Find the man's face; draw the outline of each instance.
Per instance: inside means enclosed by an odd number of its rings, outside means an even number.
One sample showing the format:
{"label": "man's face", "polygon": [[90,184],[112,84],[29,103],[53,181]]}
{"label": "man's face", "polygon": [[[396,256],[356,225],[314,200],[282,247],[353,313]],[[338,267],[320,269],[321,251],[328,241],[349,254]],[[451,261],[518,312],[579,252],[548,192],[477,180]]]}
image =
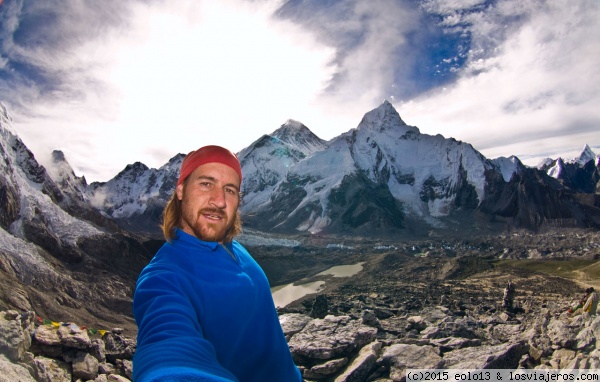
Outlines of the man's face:
{"label": "man's face", "polygon": [[204,241],[218,242],[222,243],[228,231],[234,224],[239,204],[240,179],[237,173],[230,167],[220,163],[206,163],[195,169],[184,182],[176,188],[177,198],[181,201],[182,215],[179,225],[183,231]]}

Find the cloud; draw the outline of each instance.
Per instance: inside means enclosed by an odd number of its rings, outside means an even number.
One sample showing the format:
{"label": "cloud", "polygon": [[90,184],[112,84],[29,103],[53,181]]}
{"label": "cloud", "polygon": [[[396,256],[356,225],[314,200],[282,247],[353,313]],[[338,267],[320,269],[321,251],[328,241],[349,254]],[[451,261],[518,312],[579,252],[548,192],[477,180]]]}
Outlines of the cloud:
{"label": "cloud", "polygon": [[108,180],[128,164],[139,161],[156,168],[178,153],[186,153],[205,143],[222,144],[237,152],[291,118],[302,122],[322,138],[330,139],[357,126],[365,113],[389,98],[407,123],[418,126],[422,132],[464,140],[490,157],[514,155],[530,156],[598,142],[600,63],[598,0],[498,0],[494,1],[472,0],[374,0],[370,1],[266,0],[173,0],[169,1],[111,0],[94,3],[71,0],[24,1],[13,0],[0,4],[0,99],[8,105],[19,135],[35,154],[62,150],[78,175],[85,174],[88,180]]}
{"label": "cloud", "polygon": [[485,154],[492,157],[502,152],[511,152],[519,156],[533,156],[537,153],[557,151],[567,143],[574,147],[582,147],[586,143],[592,144],[600,139],[597,127],[600,116],[600,112],[592,106],[600,101],[600,93],[597,86],[600,81],[600,61],[598,54],[591,58],[592,52],[600,52],[600,43],[595,36],[600,35],[600,28],[596,21],[600,15],[598,3],[590,1],[572,2],[562,0],[550,2],[500,2],[471,26],[474,40],[492,26],[502,28],[507,18],[518,18],[518,28],[503,32],[505,39],[484,55],[475,55],[467,64],[458,81],[452,86],[400,105],[399,109],[405,120],[418,125],[422,132],[447,134],[439,129],[440,125],[455,137],[473,144]]}
{"label": "cloud", "polygon": [[[109,18],[106,25],[95,24],[90,15],[98,14],[99,9],[74,6],[74,10],[54,9],[51,5],[21,10],[19,26],[11,35],[9,54],[14,71],[15,83],[19,83],[18,97],[11,100],[20,135],[35,152],[61,149],[77,172],[86,172],[91,179],[107,180],[129,163],[140,161],[157,168],[178,152],[188,152],[207,142],[221,144],[237,151],[297,113],[310,116],[315,98],[327,85],[333,73],[332,60],[334,49],[317,41],[314,36],[293,23],[271,19],[278,2],[249,2],[228,0],[219,2],[178,0],[169,2],[125,2],[117,8],[119,15]],[[30,26],[23,37],[19,32],[26,20],[39,20],[38,15],[51,24],[41,30],[36,26]],[[46,29],[53,42],[35,40]],[[40,131],[49,129],[62,133],[41,138]],[[25,74],[38,77],[36,82],[24,81]],[[80,21],[67,25],[72,18]]]}

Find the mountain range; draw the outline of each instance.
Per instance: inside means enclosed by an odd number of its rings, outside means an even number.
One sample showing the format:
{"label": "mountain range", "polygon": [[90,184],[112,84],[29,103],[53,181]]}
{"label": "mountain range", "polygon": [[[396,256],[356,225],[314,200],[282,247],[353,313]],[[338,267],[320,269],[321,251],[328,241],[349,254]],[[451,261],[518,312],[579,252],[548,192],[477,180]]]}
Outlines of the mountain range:
{"label": "mountain range", "polygon": [[[519,229],[543,230],[547,227],[600,228],[600,158],[586,145],[580,157],[570,160],[561,158],[545,160],[538,168],[526,167],[517,157],[488,159],[467,143],[437,135],[422,134],[417,127],[406,124],[388,101],[365,114],[357,127],[328,141],[319,138],[300,122],[289,120],[271,134],[262,136],[238,153],[244,173],[242,210],[245,232],[240,241],[252,245],[298,245],[303,238],[338,236],[393,238],[423,238],[450,235],[469,237],[477,234]],[[63,317],[100,326],[107,320],[131,324],[131,295],[137,275],[162,243],[159,225],[163,208],[173,191],[184,154],[177,154],[156,170],[138,162],[127,166],[110,181],[87,184],[85,178],[76,175],[62,152],[53,151],[51,165],[43,167],[13,130],[11,118],[5,106],[0,104],[0,309],[35,310],[39,314],[59,319]]]}
{"label": "mountain range", "polygon": [[[245,227],[260,231],[293,234],[399,235],[460,234],[467,232],[492,232],[515,228],[538,229],[549,226],[600,227],[600,202],[598,198],[600,173],[598,156],[586,145],[580,157],[573,159],[547,159],[536,168],[527,167],[516,157],[487,159],[470,144],[441,136],[422,134],[417,127],[407,125],[389,102],[384,101],[380,106],[366,113],[357,127],[329,141],[322,140],[300,122],[289,120],[271,134],[264,135],[238,153],[244,174],[241,210]],[[172,192],[184,154],[177,154],[162,167],[154,170],[139,162],[128,166],[114,178],[104,183],[93,183],[74,194],[127,230],[148,235],[158,235],[162,209]],[[64,160],[60,166],[71,168]]]}

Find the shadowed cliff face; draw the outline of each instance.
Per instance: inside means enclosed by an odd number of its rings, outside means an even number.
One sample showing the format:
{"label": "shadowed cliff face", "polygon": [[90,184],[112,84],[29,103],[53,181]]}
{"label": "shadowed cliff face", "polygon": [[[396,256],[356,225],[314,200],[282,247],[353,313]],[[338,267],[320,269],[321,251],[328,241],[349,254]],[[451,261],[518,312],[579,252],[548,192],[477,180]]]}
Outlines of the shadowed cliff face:
{"label": "shadowed cliff face", "polygon": [[488,173],[488,179],[486,197],[480,206],[481,211],[490,215],[492,219],[499,218],[508,222],[512,227],[536,230],[544,226],[589,227],[600,227],[600,206],[592,193],[587,195],[564,187],[561,181],[548,176],[544,173],[534,169],[525,169],[520,173],[514,175],[508,183],[504,182],[497,174]]}
{"label": "shadowed cliff face", "polygon": [[0,213],[0,227],[6,229],[16,220],[20,210],[20,196],[17,190],[8,178],[0,177],[0,204],[2,213]]}

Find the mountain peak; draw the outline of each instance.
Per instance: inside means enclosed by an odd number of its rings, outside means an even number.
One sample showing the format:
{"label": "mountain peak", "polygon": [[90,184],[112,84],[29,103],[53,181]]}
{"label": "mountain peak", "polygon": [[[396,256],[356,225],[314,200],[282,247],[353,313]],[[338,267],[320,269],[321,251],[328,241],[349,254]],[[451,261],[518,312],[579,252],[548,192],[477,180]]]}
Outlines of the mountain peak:
{"label": "mountain peak", "polygon": [[51,155],[54,162],[66,162],[66,158],[64,154],[61,150],[54,150]]}
{"label": "mountain peak", "polygon": [[270,137],[275,138],[298,149],[303,152],[313,152],[322,149],[326,142],[314,134],[310,129],[300,122],[290,119],[288,119],[284,124],[270,135]]}
{"label": "mountain peak", "polygon": [[596,162],[596,155],[591,149],[588,144],[585,144],[583,149],[582,152],[579,157],[575,158],[574,162],[580,164],[578,165],[584,166],[587,162],[592,161]]}
{"label": "mountain peak", "polygon": [[398,130],[399,129],[403,130],[403,134],[404,134],[410,131],[419,133],[419,129],[413,126],[408,126],[401,118],[399,114],[390,102],[385,99],[382,104],[376,108],[366,113],[358,126],[358,129],[368,129],[382,131],[390,129]]}
{"label": "mountain peak", "polygon": [[289,119],[270,135],[273,137],[275,137],[285,141],[285,138],[291,138],[303,135],[308,135],[313,134],[305,125],[298,121],[291,119]]}

